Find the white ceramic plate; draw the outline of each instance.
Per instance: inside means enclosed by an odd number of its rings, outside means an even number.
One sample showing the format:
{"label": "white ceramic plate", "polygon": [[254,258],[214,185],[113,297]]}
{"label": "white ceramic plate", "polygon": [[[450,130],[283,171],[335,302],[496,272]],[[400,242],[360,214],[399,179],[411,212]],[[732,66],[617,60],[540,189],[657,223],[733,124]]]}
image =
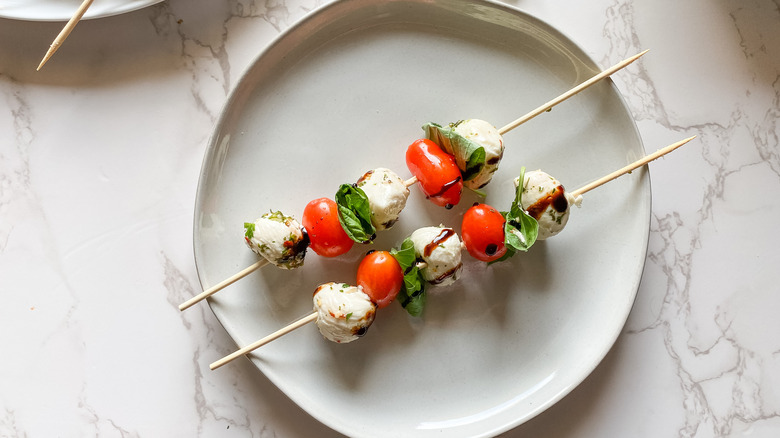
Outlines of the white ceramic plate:
{"label": "white ceramic plate", "polygon": [[[257,260],[243,243],[243,224],[274,208],[300,218],[306,202],[319,197],[333,197],[340,183],[356,181],[366,170],[383,165],[408,178],[404,157],[406,146],[422,135],[421,125],[428,121],[449,122],[464,118],[483,118],[500,127],[586,79],[601,69],[580,48],[552,27],[512,8],[484,1],[408,1],[346,0],[323,7],[290,29],[257,58],[231,93],[208,147],[199,184],[195,212],[194,251],[201,283],[207,288]],[[650,218],[649,175],[642,169],[587,194],[581,209],[575,209],[565,232],[504,263],[488,266],[464,255],[465,270],[457,285],[431,291],[423,318],[409,318],[397,303],[381,311],[365,338],[343,346],[325,341],[312,323],[256,351],[250,359],[283,392],[318,420],[344,434],[367,437],[493,436],[528,420],[567,394],[593,370],[614,343],[630,312],[644,265]],[[634,122],[612,81],[605,81],[505,135],[507,147],[501,167],[487,190],[486,202],[502,210],[509,207],[513,194],[512,181],[522,166],[545,169],[573,189],[621,167],[645,154]],[[311,312],[311,295],[318,284],[330,281],[353,283],[357,264],[367,249],[390,249],[419,227],[442,223],[460,229],[461,214],[478,198],[470,192],[453,211],[434,206],[415,188],[397,226],[381,234],[372,246],[357,246],[340,259],[325,259],[309,251],[304,268],[287,272],[269,266],[217,294],[209,304],[237,345],[244,346]]]}
{"label": "white ceramic plate", "polygon": [[[0,17],[23,20],[38,21],[66,21],[70,19],[81,4],[83,0],[3,0],[0,4]],[[95,0],[82,18],[86,19],[97,18],[121,14],[139,9],[158,3],[164,0]]]}

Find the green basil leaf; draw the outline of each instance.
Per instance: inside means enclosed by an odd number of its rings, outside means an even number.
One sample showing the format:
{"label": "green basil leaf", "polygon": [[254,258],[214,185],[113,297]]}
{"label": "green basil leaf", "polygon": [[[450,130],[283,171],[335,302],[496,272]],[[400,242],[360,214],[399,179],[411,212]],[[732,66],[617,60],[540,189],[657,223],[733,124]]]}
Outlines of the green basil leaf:
{"label": "green basil leaf", "polygon": [[412,297],[417,295],[424,290],[425,281],[421,277],[421,275],[418,268],[415,266],[405,275],[404,280],[404,287],[406,288],[406,292],[409,297]]}
{"label": "green basil leaf", "polygon": [[370,236],[365,232],[359,219],[355,213],[347,207],[338,204],[338,209],[339,219],[342,226],[347,235],[354,241],[360,243],[370,241]]}
{"label": "green basil leaf", "polygon": [[417,317],[421,316],[425,305],[427,296],[424,292],[408,299],[405,303],[404,307],[408,313],[412,316]]}
{"label": "green basil leaf", "polygon": [[519,183],[516,189],[515,197],[510,210],[506,216],[505,231],[505,245],[515,251],[527,251],[535,242],[538,236],[538,224],[537,220],[528,214],[525,210],[522,204],[522,194],[524,190],[524,181],[525,167],[521,167],[519,178]]}
{"label": "green basil leaf", "polygon": [[421,315],[425,305],[426,300],[425,287],[426,282],[424,280],[416,265],[417,262],[413,243],[408,237],[402,243],[399,249],[391,249],[391,254],[399,263],[404,273],[404,281],[396,300],[400,302],[403,308],[411,315],[417,317]]}
{"label": "green basil leaf", "polygon": [[425,288],[425,282],[422,278],[418,268],[414,266],[405,271],[403,285],[397,297],[403,308],[411,315],[417,317],[421,315],[426,301]]}
{"label": "green basil leaf", "polygon": [[538,222],[524,211],[523,211],[516,217],[512,217],[508,218],[505,224],[505,244],[507,248],[511,248],[515,251],[527,251],[535,242],[538,235]]}
{"label": "green basil leaf", "polygon": [[522,194],[524,190],[524,178],[525,168],[522,166],[519,177],[519,184],[516,190],[515,197],[508,212],[501,212],[506,220],[504,227],[505,241],[505,245],[508,251],[505,255],[489,264],[503,261],[511,257],[518,251],[527,251],[535,242],[538,236],[538,224],[537,220],[528,214],[522,206]]}
{"label": "green basil leaf", "polygon": [[468,181],[476,177],[482,170],[486,163],[486,154],[484,148],[477,143],[455,132],[454,128],[460,123],[460,121],[444,126],[434,123],[428,123],[422,126],[425,133],[426,138],[434,142],[448,153],[455,157],[457,165],[461,171],[463,180]]}
{"label": "green basil leaf", "polygon": [[342,184],[336,194],[335,198],[338,208],[339,218],[340,222],[346,233],[353,241],[360,243],[367,243],[375,238],[376,229],[371,222],[371,213],[368,198],[365,194],[362,189],[349,184]]}
{"label": "green basil leaf", "polygon": [[[465,168],[462,171],[463,180],[468,181],[476,177],[481,171],[483,169],[486,162],[486,154],[484,147],[480,146],[474,150],[468,158]],[[467,139],[466,140],[470,142],[476,144]]]}
{"label": "green basil leaf", "polygon": [[399,249],[392,248],[390,252],[393,257],[397,260],[401,267],[404,272],[411,267],[416,263],[416,256],[414,251],[414,247],[413,243],[410,238],[406,238],[402,243]]}

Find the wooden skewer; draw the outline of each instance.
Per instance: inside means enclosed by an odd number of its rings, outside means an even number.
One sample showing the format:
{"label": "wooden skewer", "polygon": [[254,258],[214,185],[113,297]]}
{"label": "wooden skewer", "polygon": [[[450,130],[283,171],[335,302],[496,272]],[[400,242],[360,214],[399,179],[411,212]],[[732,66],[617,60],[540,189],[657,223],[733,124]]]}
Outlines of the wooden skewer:
{"label": "wooden skewer", "polygon": [[626,59],[605,70],[563,94],[553,99],[525,115],[499,129],[499,134],[503,135],[508,132],[536,116],[550,109],[554,106],[575,95],[587,88],[627,66],[649,51],[649,49]]}
{"label": "wooden skewer", "polygon": [[269,263],[267,259],[263,258],[254,264],[237,273],[197,295],[189,300],[179,305],[179,310],[182,311],[201,301],[249,274]]}
{"label": "wooden skewer", "polygon": [[407,188],[418,182],[418,178],[416,176],[412,176],[412,177],[404,181],[403,183]]}
{"label": "wooden skewer", "polygon": [[93,0],[84,0],[80,6],[58,35],[53,42],[37,68],[36,71],[39,71],[43,66],[53,55],[58,49],[69,35],[78,22],[79,22],[87,10],[93,2]]}
{"label": "wooden skewer", "polygon": [[242,348],[227,356],[210,364],[210,369],[214,370],[228,363],[241,356],[245,355],[258,348],[282,336],[316,320],[318,316],[318,312],[314,312],[275,332],[243,348]]}
{"label": "wooden skewer", "polygon": [[672,144],[663,148],[636,161],[591,183],[569,193],[575,197],[579,196],[589,191],[636,169],[676,149],[697,137],[693,136]]}

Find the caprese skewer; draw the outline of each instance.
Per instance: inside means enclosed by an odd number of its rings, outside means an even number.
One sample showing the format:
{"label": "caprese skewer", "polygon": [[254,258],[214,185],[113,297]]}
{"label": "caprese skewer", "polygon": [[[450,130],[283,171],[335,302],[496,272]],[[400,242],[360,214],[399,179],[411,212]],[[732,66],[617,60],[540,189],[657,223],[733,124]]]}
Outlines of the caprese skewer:
{"label": "caprese skewer", "polygon": [[335,196],[335,200],[328,198],[318,198],[305,205],[301,222],[279,211],[272,211],[263,215],[255,221],[244,223],[244,240],[248,247],[262,258],[257,262],[179,305],[179,309],[183,311],[269,263],[284,269],[295,269],[303,265],[306,252],[309,248],[322,257],[336,257],[349,251],[356,242],[371,242],[377,230],[389,229],[395,224],[410,194],[408,187],[418,182],[418,178],[402,179],[394,172],[385,168],[377,168],[367,172],[353,184],[342,184]]}
{"label": "caprese skewer", "polygon": [[315,322],[321,334],[325,339],[338,343],[349,343],[365,335],[375,318],[376,311],[389,305],[402,292],[407,300],[405,307],[410,306],[409,301],[414,300],[416,305],[421,306],[425,296],[422,292],[424,285],[406,285],[407,277],[437,286],[449,285],[457,279],[462,268],[461,255],[461,243],[454,229],[443,227],[426,227],[417,230],[397,249],[391,251],[370,251],[362,260],[357,270],[355,286],[345,283],[329,282],[317,286],[313,295],[313,312],[291,324],[211,364],[210,369],[215,369],[284,335],[311,322]]}

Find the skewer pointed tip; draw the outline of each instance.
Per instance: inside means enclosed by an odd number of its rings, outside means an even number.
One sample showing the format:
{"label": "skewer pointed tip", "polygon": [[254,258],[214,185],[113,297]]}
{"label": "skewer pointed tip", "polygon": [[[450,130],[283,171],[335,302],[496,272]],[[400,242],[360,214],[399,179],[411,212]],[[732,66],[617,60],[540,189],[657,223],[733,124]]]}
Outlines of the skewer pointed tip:
{"label": "skewer pointed tip", "polygon": [[656,154],[660,154],[658,157],[662,156],[669,152],[676,149],[685,144],[693,140],[698,136],[694,135],[692,136],[687,138],[679,141],[657,151]]}
{"label": "skewer pointed tip", "polygon": [[84,0],[75,13],[57,36],[36,70],[39,71],[48,60],[57,50],[83,16],[94,0]]}
{"label": "skewer pointed tip", "polygon": [[47,52],[42,59],[36,70],[36,71],[40,71],[41,69],[53,55],[56,51],[58,47],[58,45],[52,44]]}
{"label": "skewer pointed tip", "polygon": [[638,54],[623,60],[609,68],[599,73],[577,86],[566,92],[554,99],[544,104],[498,130],[499,134],[503,135],[522,124],[542,113],[547,111],[556,105],[575,95],[605,78],[606,78],[629,65],[648,52],[649,48]]}
{"label": "skewer pointed tip", "polygon": [[580,196],[585,193],[617,178],[620,176],[630,172],[637,168],[642,166],[667,154],[696,138],[695,135],[683,140],[673,143],[626,166],[580,188],[569,193],[575,197]]}
{"label": "skewer pointed tip", "polygon": [[638,59],[644,55],[649,52],[650,49],[645,49],[637,54],[625,59],[625,60],[615,66],[621,65],[621,69],[631,64]]}

